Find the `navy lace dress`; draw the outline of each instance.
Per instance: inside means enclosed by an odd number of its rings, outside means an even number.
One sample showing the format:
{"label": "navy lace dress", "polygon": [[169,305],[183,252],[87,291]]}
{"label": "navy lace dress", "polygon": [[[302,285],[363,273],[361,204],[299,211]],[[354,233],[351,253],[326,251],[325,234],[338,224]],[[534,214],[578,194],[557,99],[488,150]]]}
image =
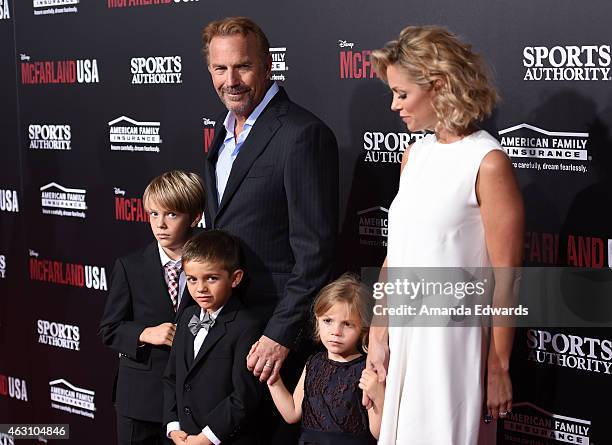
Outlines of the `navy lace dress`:
{"label": "navy lace dress", "polygon": [[370,433],[367,412],[362,404],[362,391],[357,387],[362,372],[365,366],[365,354],[348,362],[338,362],[329,359],[326,351],[311,355],[306,364],[306,372],[304,386],[304,397],[302,405],[302,429],[299,445],[368,445],[377,443]]}

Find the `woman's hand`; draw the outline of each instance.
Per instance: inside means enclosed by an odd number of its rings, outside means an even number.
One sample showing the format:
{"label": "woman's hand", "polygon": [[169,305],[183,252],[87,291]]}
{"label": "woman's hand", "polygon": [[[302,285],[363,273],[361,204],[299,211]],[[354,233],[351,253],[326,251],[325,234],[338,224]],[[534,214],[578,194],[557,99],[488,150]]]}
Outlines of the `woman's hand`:
{"label": "woman's hand", "polygon": [[487,374],[487,405],[490,416],[496,420],[499,418],[505,418],[508,412],[511,412],[512,408],[512,385],[508,369],[500,368],[489,368]]}

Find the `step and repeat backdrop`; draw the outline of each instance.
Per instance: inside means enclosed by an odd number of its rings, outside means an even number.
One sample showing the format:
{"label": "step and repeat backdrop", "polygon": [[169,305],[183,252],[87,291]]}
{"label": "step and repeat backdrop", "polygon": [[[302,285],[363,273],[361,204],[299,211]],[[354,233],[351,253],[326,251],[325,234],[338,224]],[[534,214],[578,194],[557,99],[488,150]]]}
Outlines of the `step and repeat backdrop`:
{"label": "step and repeat backdrop", "polygon": [[[443,24],[472,43],[491,65],[503,101],[483,127],[497,137],[512,159],[526,201],[527,221],[524,247],[526,265],[610,268],[612,253],[612,155],[611,4],[603,0],[587,2],[549,0],[512,2],[415,0],[408,1],[282,2],[179,0],[0,0],[0,229],[0,422],[70,423],[70,443],[108,444],[114,442],[114,411],[111,398],[117,356],[102,345],[96,332],[107,294],[113,261],[152,239],[140,196],[150,178],[175,167],[200,173],[222,109],[201,55],[201,29],[211,20],[230,15],[247,15],[260,24],[271,40],[274,78],[293,100],[315,112],[334,130],[340,145],[341,221],[337,272],[381,265],[386,250],[387,210],[397,190],[402,152],[415,138],[390,109],[391,94],[373,71],[369,55],[409,24]],[[516,409],[499,427],[499,444],[573,443],[602,445],[611,441],[609,396],[612,392],[612,332],[602,329],[532,328],[518,331],[512,365]],[[13,437],[0,433],[0,444],[14,444]]]}

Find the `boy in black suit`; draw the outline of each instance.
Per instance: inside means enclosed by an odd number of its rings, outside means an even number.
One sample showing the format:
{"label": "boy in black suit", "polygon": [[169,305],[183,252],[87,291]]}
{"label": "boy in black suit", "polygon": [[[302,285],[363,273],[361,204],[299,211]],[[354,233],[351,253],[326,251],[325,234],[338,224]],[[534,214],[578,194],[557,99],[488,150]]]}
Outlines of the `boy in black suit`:
{"label": "boy in black suit", "polygon": [[104,343],[119,353],[119,367],[116,377],[114,391],[114,400],[116,404],[118,443],[122,445],[154,445],[168,443],[163,426],[163,389],[162,378],[169,356],[175,332],[175,321],[185,307],[194,303],[187,293],[183,294],[186,284],[185,274],[181,271],[181,255],[184,244],[191,237],[194,228],[200,220],[205,197],[201,178],[197,174],[178,171],[171,171],[153,179],[144,192],[143,199],[145,208],[149,214],[151,229],[156,240],[137,252],[117,260],[114,268],[111,285],[99,331]]}
{"label": "boy in black suit", "polygon": [[242,281],[243,271],[240,267],[240,253],[238,241],[226,232],[211,230],[198,235],[186,244],[183,253],[183,263],[187,277],[187,287],[197,306],[184,311],[177,324],[176,336],[164,378],[164,421],[167,426],[167,435],[177,444],[201,445],[220,444],[257,444],[256,414],[263,394],[262,384],[247,370],[245,358],[263,330],[263,323],[249,316],[238,298],[232,295],[233,291]]}

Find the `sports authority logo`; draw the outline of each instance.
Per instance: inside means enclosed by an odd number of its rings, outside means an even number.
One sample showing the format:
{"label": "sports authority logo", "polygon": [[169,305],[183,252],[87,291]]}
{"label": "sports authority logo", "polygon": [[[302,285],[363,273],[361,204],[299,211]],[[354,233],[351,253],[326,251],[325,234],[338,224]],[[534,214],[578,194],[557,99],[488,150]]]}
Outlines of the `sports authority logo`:
{"label": "sports authority logo", "polygon": [[364,162],[373,163],[401,163],[403,153],[408,146],[426,135],[423,133],[388,133],[365,131],[363,137],[363,148],[365,152]]}
{"label": "sports authority logo", "polygon": [[22,85],[55,84],[88,84],[100,82],[97,59],[76,59],[56,61],[55,60],[39,61],[30,62],[31,58],[28,54],[20,53],[21,79]]}
{"label": "sports authority logo", "polygon": [[214,139],[215,134],[214,129],[216,122],[207,118],[203,118],[203,142],[204,152],[207,153]]}
{"label": "sports authority logo", "polygon": [[610,45],[587,45],[583,46],[555,46],[551,48],[544,46],[528,46],[523,49],[523,65],[526,69],[524,77],[524,81],[591,81],[610,80],[610,65],[611,61],[610,50]]}
{"label": "sports authority logo", "polygon": [[41,194],[42,214],[73,217],[86,218],[85,210],[87,210],[86,197],[86,190],[69,188],[60,185],[54,182],[45,185],[40,188]]}
{"label": "sports authority logo", "polygon": [[33,0],[34,15],[47,15],[69,13],[74,13],[78,12],[78,8],[79,7],[75,6],[79,4],[80,0]]}
{"label": "sports authority logo", "polygon": [[387,246],[388,222],[388,209],[381,206],[377,206],[362,210],[357,212],[358,221],[359,239],[360,245],[371,246]]}
{"label": "sports authority logo", "polygon": [[138,197],[125,197],[125,191],[118,187],[114,187],[115,203],[115,218],[117,221],[138,222],[142,222],[149,223],[149,216],[144,208],[142,198]]}
{"label": "sports authority logo", "polygon": [[530,350],[527,359],[539,363],[554,366],[597,373],[612,374],[612,341],[607,339],[593,338],[561,333],[553,333],[544,330],[528,329],[527,334],[527,346]]}
{"label": "sports authority logo", "polygon": [[0,0],[0,20],[6,19],[10,19],[11,18],[10,14],[10,10],[8,0]]}
{"label": "sports authority logo", "polygon": [[160,5],[164,6],[169,5],[177,5],[189,3],[194,3],[200,0],[107,0],[107,8],[124,8],[128,7],[151,6],[155,6]]}
{"label": "sports authority logo", "polygon": [[28,136],[30,140],[29,149],[54,150],[71,150],[71,129],[70,125],[64,125],[46,124],[42,125],[38,124],[31,124],[28,128]]}
{"label": "sports authority logo", "polygon": [[8,397],[19,400],[27,402],[28,401],[27,386],[26,381],[20,378],[0,374],[0,396]]}
{"label": "sports authority logo", "polygon": [[340,48],[339,57],[340,79],[358,79],[378,77],[373,68],[371,61],[371,50],[358,50],[354,49],[355,43],[344,40],[338,40],[338,44]]}
{"label": "sports authority logo", "polygon": [[182,84],[182,63],[181,56],[165,56],[163,57],[137,57],[131,59],[132,84]]}
{"label": "sports authority logo", "polygon": [[159,153],[160,149],[159,144],[163,143],[160,137],[160,122],[140,122],[124,116],[122,116],[107,123],[110,126],[109,133],[111,151],[148,152],[152,152]]}
{"label": "sports authority logo", "polygon": [[91,289],[103,291],[107,291],[107,282],[105,267],[70,263],[66,263],[58,260],[46,259],[39,259],[39,254],[31,249],[29,252],[29,276],[30,280],[47,282],[51,283]]}
{"label": "sports authority logo", "polygon": [[61,348],[79,351],[80,335],[79,326],[66,324],[55,322],[50,322],[46,320],[38,320],[37,325],[38,341],[39,343]]}
{"label": "sports authority logo", "polygon": [[[548,443],[553,440],[557,443],[566,443],[588,445],[590,440],[591,421],[551,413],[529,402],[513,403],[513,409],[503,421],[503,427],[504,443],[527,443],[531,444]],[[544,438],[546,442],[539,441]]]}
{"label": "sports authority logo", "polygon": [[[603,268],[606,264],[606,258],[608,267],[612,267],[612,240],[593,236],[587,236],[572,234],[567,234],[561,247],[559,234],[544,232],[526,232],[525,243],[525,261],[532,265],[554,265],[574,267]],[[564,259],[564,264],[560,264],[560,257]]]}
{"label": "sports authority logo", "polygon": [[51,406],[53,408],[93,419],[96,410],[95,401],[95,392],[93,391],[77,387],[64,379],[58,379],[49,382]]}
{"label": "sports authority logo", "polygon": [[284,72],[288,71],[289,69],[286,62],[286,54],[287,50],[286,47],[277,47],[273,48],[270,48],[269,51],[272,58],[272,65],[271,72],[272,70],[271,80],[278,81],[285,81],[286,79]]}
{"label": "sports authority logo", "polygon": [[6,276],[6,256],[4,255],[0,255],[0,278],[4,279]]}
{"label": "sports authority logo", "polygon": [[0,189],[0,211],[13,212],[19,212],[19,205],[17,192],[16,190]]}
{"label": "sports authority logo", "polygon": [[[585,173],[587,169],[586,162],[590,160],[587,148],[589,133],[548,131],[526,123],[522,123],[499,131],[502,146],[509,156],[521,159],[514,162],[515,168],[574,172]],[[548,159],[558,161],[571,161],[572,163],[540,161]],[[573,164],[577,162],[582,164]],[[527,159],[537,160],[532,161]]]}

